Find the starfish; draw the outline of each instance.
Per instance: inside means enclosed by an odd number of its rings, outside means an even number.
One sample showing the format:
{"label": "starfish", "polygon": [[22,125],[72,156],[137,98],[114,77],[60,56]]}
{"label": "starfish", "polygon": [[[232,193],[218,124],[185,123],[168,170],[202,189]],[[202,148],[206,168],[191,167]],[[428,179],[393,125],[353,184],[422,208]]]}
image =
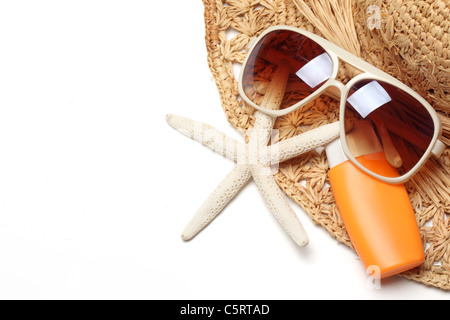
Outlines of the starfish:
{"label": "starfish", "polygon": [[[229,159],[235,161],[236,165],[233,169],[212,193],[199,209],[182,233],[182,240],[189,241],[214,220],[247,183],[252,177],[267,206],[288,235],[301,247],[306,246],[309,242],[307,234],[297,216],[288,203],[282,191],[276,183],[272,169],[280,163],[325,145],[338,138],[339,134],[339,123],[337,122],[314,129],[297,136],[275,143],[268,145],[271,139],[276,118],[265,114],[259,111],[255,111],[255,124],[249,135],[248,143],[241,143],[231,138],[209,125],[172,114],[167,115],[166,119],[169,125],[179,132]],[[281,105],[289,73],[286,68],[279,68],[275,73],[264,96],[262,104],[265,108],[278,109]]]}

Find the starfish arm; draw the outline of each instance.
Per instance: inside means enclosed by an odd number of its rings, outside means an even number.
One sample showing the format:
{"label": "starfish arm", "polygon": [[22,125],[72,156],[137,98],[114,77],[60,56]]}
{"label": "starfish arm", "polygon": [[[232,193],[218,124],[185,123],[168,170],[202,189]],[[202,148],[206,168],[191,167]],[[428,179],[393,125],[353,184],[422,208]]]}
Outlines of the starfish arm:
{"label": "starfish arm", "polygon": [[308,238],[300,221],[295,213],[289,205],[281,190],[278,186],[274,178],[270,167],[259,165],[253,167],[252,175],[265,202],[277,220],[288,234],[298,245],[302,247],[306,246],[309,242]]}
{"label": "starfish arm", "polygon": [[193,238],[211,222],[226,206],[237,194],[249,180],[251,177],[251,171],[248,165],[236,165],[234,169],[230,173],[219,185],[213,192],[200,208],[182,233],[182,239],[186,241],[190,240]]}
{"label": "starfish arm", "polygon": [[339,121],[334,123],[325,125],[301,134],[297,136],[281,141],[268,147],[267,158],[267,165],[274,165],[290,159],[325,145],[333,141],[338,138],[340,133],[339,128]]}
{"label": "starfish arm", "polygon": [[231,138],[209,125],[183,117],[171,114],[166,115],[167,123],[173,128],[182,134],[196,141],[209,148],[215,152],[221,155],[237,162],[244,152],[245,150],[245,146],[234,139]]}
{"label": "starfish arm", "polygon": [[255,115],[255,122],[254,126],[251,130],[249,136],[249,143],[252,144],[256,147],[266,147],[270,140],[273,131],[273,127],[275,123],[276,118],[271,117],[257,110],[254,115]]}

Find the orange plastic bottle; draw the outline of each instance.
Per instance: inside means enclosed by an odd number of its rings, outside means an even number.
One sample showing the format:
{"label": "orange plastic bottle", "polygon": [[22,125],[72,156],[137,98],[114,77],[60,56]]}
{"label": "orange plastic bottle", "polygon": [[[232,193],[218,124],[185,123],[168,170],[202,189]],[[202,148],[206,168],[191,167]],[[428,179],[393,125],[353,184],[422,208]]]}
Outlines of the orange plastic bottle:
{"label": "orange plastic bottle", "polygon": [[[424,262],[424,250],[414,212],[408,194],[404,185],[394,185],[383,182],[374,178],[360,170],[345,157],[339,139],[329,145],[326,149],[330,165],[329,177],[333,193],[342,219],[353,244],[361,260],[367,269],[374,266],[379,268],[381,279],[409,270],[420,265]],[[367,167],[375,165],[378,173],[382,170],[392,170],[383,152],[379,152],[358,157],[358,161]]]}

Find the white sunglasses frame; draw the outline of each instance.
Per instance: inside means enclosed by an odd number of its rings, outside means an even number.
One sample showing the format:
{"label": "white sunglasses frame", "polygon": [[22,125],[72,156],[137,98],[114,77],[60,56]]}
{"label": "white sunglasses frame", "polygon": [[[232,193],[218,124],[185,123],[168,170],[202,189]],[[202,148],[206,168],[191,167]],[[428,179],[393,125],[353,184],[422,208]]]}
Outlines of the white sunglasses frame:
{"label": "white sunglasses frame", "polygon": [[[239,93],[242,99],[249,105],[265,114],[274,117],[278,117],[283,116],[311,102],[327,91],[340,100],[340,119],[343,119],[349,92],[353,85],[362,80],[376,80],[384,82],[394,86],[402,90],[410,95],[422,104],[428,111],[434,123],[434,133],[430,145],[418,163],[407,173],[399,177],[385,177],[377,174],[369,170],[359,163],[350,151],[345,136],[345,126],[344,121],[340,121],[340,137],[342,146],[344,153],[349,160],[361,170],[375,178],[384,182],[394,184],[400,184],[405,182],[415,175],[431,156],[433,153],[437,158],[444,152],[445,146],[439,139],[442,133],[442,125],[438,115],[432,106],[422,97],[413,90],[398,80],[367,62],[323,38],[307,31],[297,28],[289,26],[279,25],[267,29],[251,43],[248,53],[242,66],[238,84]],[[290,107],[279,110],[269,110],[262,108],[253,102],[245,93],[243,86],[244,71],[251,54],[259,42],[267,35],[271,32],[285,30],[295,32],[305,36],[320,45],[331,58],[333,65],[332,75],[328,81],[306,98]],[[339,59],[362,71],[363,73],[353,78],[345,85],[336,79],[339,69]]]}

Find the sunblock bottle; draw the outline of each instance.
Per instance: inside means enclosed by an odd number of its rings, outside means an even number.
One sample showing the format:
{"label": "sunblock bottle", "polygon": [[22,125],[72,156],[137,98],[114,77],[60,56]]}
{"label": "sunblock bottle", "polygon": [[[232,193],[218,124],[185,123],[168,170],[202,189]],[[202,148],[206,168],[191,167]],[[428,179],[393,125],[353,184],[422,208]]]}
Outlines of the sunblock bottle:
{"label": "sunblock bottle", "polygon": [[[424,251],[418,227],[409,197],[404,185],[392,185],[376,179],[362,171],[349,161],[343,152],[340,140],[336,140],[326,147],[326,151],[330,166],[329,174],[330,184],[342,219],[356,251],[367,270],[370,268],[379,272],[382,279],[409,270],[422,264],[424,260]],[[380,169],[393,170],[386,159],[380,145],[380,152],[376,152],[356,158],[362,163],[365,161],[365,157],[370,157],[371,165],[375,165]]]}

